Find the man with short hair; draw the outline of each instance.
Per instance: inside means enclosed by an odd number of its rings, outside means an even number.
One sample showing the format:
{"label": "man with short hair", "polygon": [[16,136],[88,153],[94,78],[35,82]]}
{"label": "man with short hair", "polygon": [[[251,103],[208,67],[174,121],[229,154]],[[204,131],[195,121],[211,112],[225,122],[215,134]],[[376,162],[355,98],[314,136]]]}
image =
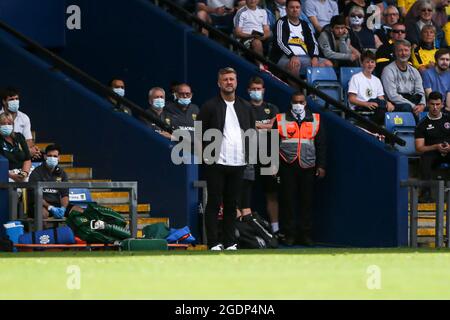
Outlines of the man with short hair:
{"label": "man with short hair", "polygon": [[[121,97],[125,97],[125,83],[123,79],[117,77],[113,77],[108,83],[109,86],[112,90],[114,92]],[[127,107],[121,104],[113,98],[109,98],[109,99],[114,106],[114,110],[119,112],[123,112],[132,115],[132,111]]]}
{"label": "man with short hair", "polygon": [[[158,118],[162,121],[164,121],[164,117],[163,110],[165,106],[165,90],[160,87],[154,87],[149,90],[148,97],[149,107],[146,111],[150,116],[154,118]],[[165,131],[153,122],[149,121],[148,119],[142,118],[145,123],[163,136],[169,139],[171,138],[171,134]]]}
{"label": "man with short hair", "polygon": [[372,74],[375,68],[376,63],[375,60],[375,54],[370,51],[366,51],[361,55],[361,60],[363,71],[353,75],[349,83],[348,95],[348,99],[351,109],[358,111],[371,112],[370,119],[379,125],[384,124],[384,116],[387,111],[394,111],[394,106],[389,102],[385,102],[383,87],[379,78],[378,78]]}
{"label": "man with short hair", "polygon": [[313,25],[317,33],[322,32],[323,27],[329,24],[332,17],[339,14],[338,6],[336,1],[330,0],[306,0],[304,6],[305,4],[305,12],[309,19]]}
{"label": "man with short hair", "polygon": [[330,25],[324,27],[322,32],[319,37],[318,41],[323,54],[326,58],[332,61],[335,67],[348,66],[357,66],[360,54],[350,43],[350,39],[346,25],[344,16],[338,15],[331,18]]}
{"label": "man with short hair", "polygon": [[447,48],[443,48],[436,51],[435,55],[435,59],[436,63],[434,68],[429,68],[422,74],[423,78],[423,84],[425,92],[428,97],[432,91],[441,92],[443,95],[444,100],[445,113],[450,112],[450,69],[449,71],[450,63],[450,50]]}
{"label": "man with short hair", "polygon": [[394,43],[399,40],[404,40],[406,36],[406,28],[405,24],[401,23],[397,23],[393,25],[391,30],[389,30],[390,40],[386,43],[379,47],[376,53],[376,68],[374,73],[377,77],[381,77],[382,70],[390,63],[395,60],[394,47]]}
{"label": "man with short hair", "polygon": [[9,87],[1,91],[2,107],[3,107],[0,111],[2,113],[10,114],[13,119],[14,123],[14,131],[22,134],[25,138],[28,145],[32,160],[38,161],[42,156],[41,152],[34,142],[31,130],[31,125],[30,118],[24,113],[19,110],[20,104],[20,94],[18,90],[11,87]]}
{"label": "man with short hair", "polygon": [[413,112],[416,117],[425,109],[425,94],[422,83],[422,79],[419,72],[408,63],[411,55],[411,45],[409,41],[405,40],[400,40],[395,43],[394,49],[396,60],[384,68],[381,79],[387,98],[395,105],[395,111],[406,112]]}
{"label": "man with short hair", "polygon": [[259,0],[246,0],[246,5],[238,10],[234,18],[234,34],[246,47],[252,50],[259,55],[264,56],[264,44],[270,37],[270,31],[267,13],[266,10],[258,7]]}
{"label": "man with short hair", "polygon": [[[233,17],[236,10],[235,5],[235,0],[197,0],[197,17],[202,20],[213,25],[221,25],[226,29],[225,32],[231,32],[233,27]],[[202,29],[202,32],[204,35],[208,35],[208,31],[206,29]]]}
{"label": "man with short hair", "polygon": [[192,103],[192,99],[193,95],[191,88],[188,84],[182,83],[177,86],[175,90],[176,98],[175,102],[169,102],[164,109],[163,116],[165,123],[171,126],[175,129],[184,130],[189,131],[193,139],[194,127],[194,123],[196,120],[199,113],[199,107],[195,104]]}
{"label": "man with short hair", "polygon": [[379,38],[382,42],[383,44],[387,44],[391,38],[390,36],[390,32],[395,24],[399,22],[399,19],[400,15],[398,9],[393,5],[389,5],[384,9],[383,13],[384,23],[381,27],[381,28],[375,31],[375,33]]}
{"label": "man with short hair", "polygon": [[[58,165],[61,152],[60,146],[53,144],[46,146],[44,157],[45,161],[33,170],[29,178],[30,183],[41,181],[52,182],[67,182],[68,178],[66,172]],[[43,218],[46,219],[50,216],[60,219],[64,217],[66,209],[69,203],[68,190],[66,189],[54,189],[48,188],[43,190]]]}
{"label": "man with short hair", "polygon": [[[291,105],[288,112],[278,114],[273,128],[278,129],[280,140],[279,152],[280,158],[280,166],[279,170],[281,191],[280,230],[279,239],[282,244],[289,245],[297,243],[309,246],[313,244],[312,235],[312,220],[313,200],[314,178],[325,178],[326,156],[326,147],[324,129],[319,114],[313,113],[307,107],[306,97],[303,92],[299,91],[293,94],[291,98]],[[296,209],[299,204],[300,228],[296,228]]]}
{"label": "man with short hair", "polygon": [[332,62],[323,58],[319,58],[319,48],[313,33],[305,21],[300,20],[301,4],[300,0],[287,0],[286,7],[287,15],[277,21],[274,31],[274,35],[271,60],[295,76],[306,73],[306,67],[310,66],[315,67],[319,67],[332,66]]}
{"label": "man with short hair", "polygon": [[[422,180],[431,180],[432,176],[432,171],[437,168],[442,163],[450,163],[450,116],[442,114],[443,103],[442,94],[438,92],[430,92],[428,99],[428,105],[429,111],[427,115],[417,126],[415,133],[415,144],[417,153],[421,154],[420,164]],[[430,198],[430,193],[429,189],[425,189],[421,196],[421,202],[429,202]]]}
{"label": "man with short hair", "polygon": [[[235,232],[235,222],[237,203],[243,180],[244,169],[249,160],[249,144],[244,142],[242,133],[255,128],[255,122],[250,105],[243,99],[236,95],[237,81],[237,74],[235,70],[228,67],[219,70],[218,75],[219,96],[210,99],[201,107],[198,120],[202,122],[203,134],[216,130],[221,131],[220,150],[216,150],[215,155],[211,154],[214,159],[208,159],[208,154],[203,154],[203,159],[206,163],[206,177],[208,192],[207,206],[205,211],[207,242],[210,249],[216,251],[237,249],[237,242]],[[221,238],[219,238],[218,213],[223,200],[223,218]],[[206,153],[209,145],[204,148]]]}

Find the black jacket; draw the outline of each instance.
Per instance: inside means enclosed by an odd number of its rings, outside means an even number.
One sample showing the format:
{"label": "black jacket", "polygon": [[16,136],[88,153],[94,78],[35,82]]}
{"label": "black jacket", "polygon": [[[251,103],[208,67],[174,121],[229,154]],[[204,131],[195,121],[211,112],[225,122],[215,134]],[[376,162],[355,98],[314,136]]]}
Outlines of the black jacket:
{"label": "black jacket", "polygon": [[[226,115],[226,109],[227,107],[225,102],[220,95],[209,100],[203,104],[197,117],[197,121],[202,121],[202,133],[209,129],[218,129],[223,133]],[[250,129],[255,129],[255,120],[250,103],[236,95],[234,106],[235,111],[241,128],[244,132]],[[248,162],[248,152],[249,150],[248,139],[246,139],[245,148],[245,157]],[[207,142],[203,142],[204,148],[207,144]]]}
{"label": "black jacket", "polygon": [[[272,50],[271,55],[271,60],[277,63],[284,54],[290,59],[294,54],[288,44],[290,32],[288,18],[287,16],[286,16],[277,20],[273,33],[274,33]],[[306,45],[308,54],[311,58],[319,56],[319,48],[316,40],[313,33],[306,22],[300,19],[300,23],[302,27],[304,37],[304,41]]]}

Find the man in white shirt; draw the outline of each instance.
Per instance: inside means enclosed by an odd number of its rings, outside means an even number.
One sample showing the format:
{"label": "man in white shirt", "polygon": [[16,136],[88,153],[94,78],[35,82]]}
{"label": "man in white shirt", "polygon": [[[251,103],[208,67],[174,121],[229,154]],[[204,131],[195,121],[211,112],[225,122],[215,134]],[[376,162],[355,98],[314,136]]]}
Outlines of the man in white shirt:
{"label": "man in white shirt", "polygon": [[14,121],[14,131],[22,134],[25,138],[28,145],[32,160],[37,160],[42,158],[42,154],[38,147],[34,143],[31,131],[31,125],[30,118],[23,112],[19,111],[20,103],[20,95],[18,90],[11,87],[2,90],[1,96],[2,102],[2,108],[0,111],[0,113],[5,113],[11,115]]}
{"label": "man in white shirt", "polygon": [[368,50],[361,55],[361,60],[363,71],[353,75],[349,83],[348,95],[348,99],[351,109],[362,112],[366,112],[370,114],[371,120],[380,125],[384,124],[384,116],[387,111],[393,111],[394,107],[390,102],[386,102],[382,85],[380,79],[372,74],[376,65],[376,57],[374,53]]}
{"label": "man in white shirt", "polygon": [[328,0],[306,0],[305,5],[305,12],[308,17],[313,25],[317,33],[322,32],[322,28],[330,23],[332,17],[340,14],[339,13],[338,6],[336,1]]}
{"label": "man in white shirt", "polygon": [[[212,159],[206,159],[207,155],[202,155],[207,165],[205,169],[208,192],[207,206],[205,212],[207,241],[210,250],[236,250],[237,246],[234,223],[236,216],[237,201],[242,186],[244,169],[248,161],[249,144],[243,140],[242,133],[255,128],[255,122],[251,107],[248,102],[236,95],[237,79],[236,71],[230,67],[219,70],[218,79],[220,95],[207,101],[201,108],[197,120],[202,122],[203,135],[208,130],[219,130],[221,134],[220,149],[215,151]],[[218,212],[223,201],[223,218],[221,238],[219,238]],[[205,153],[211,148],[205,147]]]}
{"label": "man in white shirt", "polygon": [[267,14],[266,10],[262,9],[258,7],[259,0],[246,0],[246,5],[238,10],[234,18],[234,32],[236,37],[241,40],[246,47],[261,55],[264,55],[264,45],[270,36],[270,31]]}

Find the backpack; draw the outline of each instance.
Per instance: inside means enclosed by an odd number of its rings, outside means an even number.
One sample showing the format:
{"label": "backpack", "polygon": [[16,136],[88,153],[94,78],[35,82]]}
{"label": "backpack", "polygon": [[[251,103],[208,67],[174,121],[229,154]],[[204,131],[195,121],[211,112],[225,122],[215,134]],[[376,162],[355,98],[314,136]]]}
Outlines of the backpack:
{"label": "backpack", "polygon": [[116,241],[131,238],[131,234],[127,228],[127,221],[118,213],[109,208],[93,204],[88,204],[87,208],[83,209],[79,207],[73,207],[68,216],[66,221],[77,237],[89,243],[97,243],[110,244]]}
{"label": "backpack", "polygon": [[236,233],[238,241],[239,247],[245,249],[253,249],[276,248],[278,247],[278,242],[271,232],[270,224],[262,218],[255,212],[249,215],[247,215],[236,221]]}

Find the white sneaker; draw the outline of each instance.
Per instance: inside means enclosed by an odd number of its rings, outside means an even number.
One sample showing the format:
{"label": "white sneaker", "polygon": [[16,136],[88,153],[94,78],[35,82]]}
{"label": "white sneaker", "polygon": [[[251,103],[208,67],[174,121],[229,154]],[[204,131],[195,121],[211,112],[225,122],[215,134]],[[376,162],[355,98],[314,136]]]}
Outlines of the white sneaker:
{"label": "white sneaker", "polygon": [[234,244],[234,245],[228,247],[224,250],[237,250],[237,244]]}
{"label": "white sneaker", "polygon": [[224,250],[224,246],[221,244],[217,244],[217,245],[211,248],[210,250],[213,251],[220,251]]}

